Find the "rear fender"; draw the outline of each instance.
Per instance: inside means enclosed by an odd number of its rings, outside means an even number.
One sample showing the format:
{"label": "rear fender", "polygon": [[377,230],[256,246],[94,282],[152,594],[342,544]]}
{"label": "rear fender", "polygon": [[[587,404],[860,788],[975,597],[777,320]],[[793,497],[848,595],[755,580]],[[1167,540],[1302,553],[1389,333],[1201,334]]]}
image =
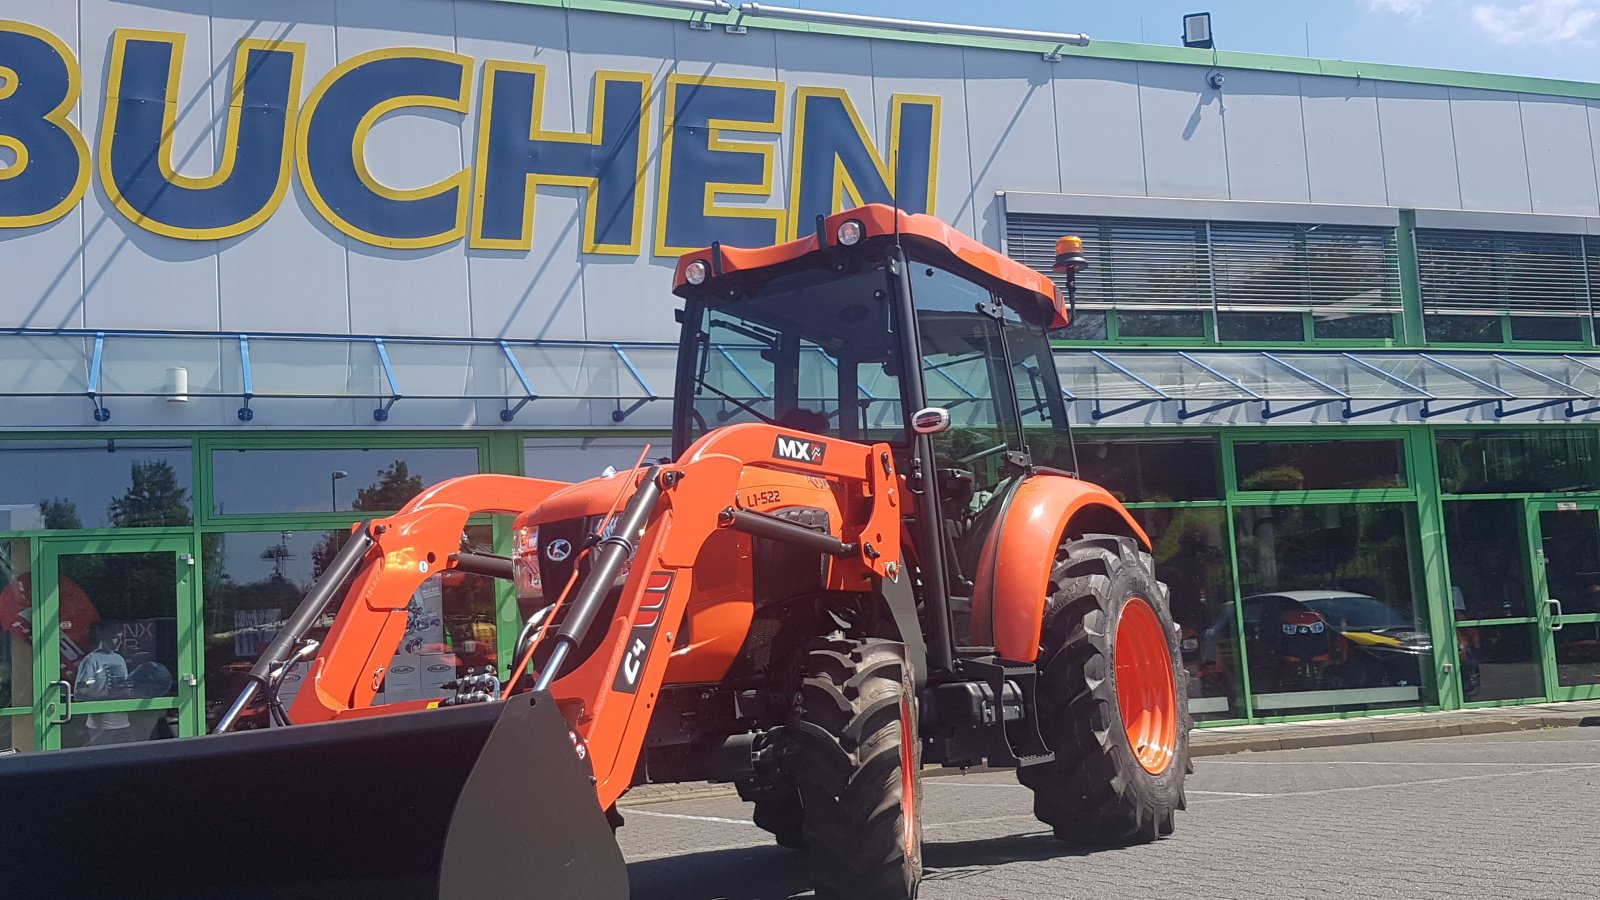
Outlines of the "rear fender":
{"label": "rear fender", "polygon": [[1118,533],[1135,538],[1147,551],[1151,545],[1148,536],[1117,500],[1101,487],[1062,475],[1040,472],[1027,478],[1012,497],[1007,510],[981,551],[972,605],[973,640],[980,645],[993,644],[999,657],[1029,663],[1037,659],[1048,580],[1062,536],[1086,533]]}

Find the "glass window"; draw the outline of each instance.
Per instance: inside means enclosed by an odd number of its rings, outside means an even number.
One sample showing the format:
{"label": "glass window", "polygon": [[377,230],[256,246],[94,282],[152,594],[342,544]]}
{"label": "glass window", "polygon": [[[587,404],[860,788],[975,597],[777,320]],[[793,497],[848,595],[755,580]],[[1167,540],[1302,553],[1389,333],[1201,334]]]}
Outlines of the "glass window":
{"label": "glass window", "polygon": [[1238,676],[1238,654],[1221,655],[1221,645],[1235,646],[1236,625],[1231,617],[1223,619],[1223,610],[1234,593],[1226,538],[1226,512],[1220,508],[1161,508],[1136,510],[1134,514],[1154,542],[1154,561],[1157,578],[1168,585],[1171,613],[1179,626],[1182,657],[1188,680],[1189,709],[1197,721],[1243,718],[1246,713],[1242,698],[1242,681]]}
{"label": "glass window", "polygon": [[1457,629],[1458,654],[1463,696],[1467,702],[1475,702],[1532,698],[1542,698],[1545,692],[1535,625],[1499,625],[1461,627]]}
{"label": "glass window", "polygon": [[1426,340],[1431,343],[1503,343],[1502,319],[1498,316],[1450,315],[1429,314],[1425,317],[1424,328]]}
{"label": "glass window", "polygon": [[836,435],[846,439],[897,440],[904,430],[896,363],[899,351],[889,324],[888,283],[880,260],[848,275],[817,269],[795,270],[747,287],[735,297],[715,297],[716,306],[695,302],[687,314],[698,323],[695,338],[696,371],[687,404],[679,404],[678,413],[687,416],[691,438],[724,424],[767,420],[798,431]]}
{"label": "glass window", "polygon": [[1239,507],[1235,519],[1245,654],[1256,714],[1267,716],[1422,705],[1429,699],[1424,690],[1425,673],[1431,672],[1432,644],[1420,598],[1414,594],[1411,566],[1409,507],[1396,504],[1311,505]]}
{"label": "glass window", "polygon": [[1441,486],[1446,493],[1465,494],[1534,492],[1569,492],[1594,490],[1598,434],[1586,429],[1562,428],[1545,430],[1442,431],[1436,438]]}
{"label": "glass window", "polygon": [[1386,340],[1395,338],[1395,316],[1388,314],[1319,314],[1313,315],[1313,333],[1316,338],[1331,339],[1369,339]]}
{"label": "glass window", "polygon": [[1080,309],[1074,312],[1071,323],[1067,326],[1049,333],[1049,337],[1054,340],[1104,340],[1108,338],[1107,324],[1109,315],[1104,311]]}
{"label": "glass window", "polygon": [[1204,313],[1135,313],[1122,311],[1117,314],[1119,337],[1144,337],[1151,338],[1174,337],[1204,337]]}
{"label": "glass window", "polygon": [[530,477],[571,482],[577,482],[598,476],[608,467],[625,472],[636,463],[646,443],[651,445],[650,457],[646,462],[670,455],[670,439],[663,437],[650,436],[628,437],[614,435],[601,437],[535,437],[524,440],[524,472]]}
{"label": "glass window", "polygon": [[1268,491],[1404,487],[1406,483],[1403,442],[1398,440],[1354,440],[1350,441],[1240,442],[1233,444],[1239,490]]}
{"label": "glass window", "polygon": [[15,530],[180,526],[192,523],[192,455],[188,441],[107,439],[92,441],[48,440],[0,441],[0,531]]}
{"label": "glass window", "polygon": [[[213,726],[243,687],[251,666],[348,538],[348,531],[308,531],[232,532],[206,535],[204,628],[205,692],[208,727]],[[446,570],[427,579],[411,598],[406,631],[390,664],[377,703],[447,697],[439,685],[471,669],[478,671],[497,666],[496,579]],[[462,548],[492,553],[492,528],[487,525],[469,525]],[[290,706],[304,676],[304,663],[286,678],[280,697]],[[270,719],[265,706],[258,704],[246,712],[240,727],[266,727]],[[343,600],[341,596],[307,636],[321,640]]]}
{"label": "glass window", "polygon": [[1566,316],[1514,316],[1510,319],[1512,339],[1522,341],[1559,341],[1574,342],[1582,340],[1581,320]]}
{"label": "glass window", "polygon": [[1299,313],[1218,313],[1217,318],[1217,335],[1219,340],[1230,341],[1302,341],[1304,337],[1303,315]]}
{"label": "glass window", "polygon": [[1216,437],[1159,438],[1078,437],[1077,454],[1082,478],[1103,487],[1123,502],[1153,502],[1221,499],[1219,472],[1220,446]]}
{"label": "glass window", "polygon": [[366,512],[395,511],[427,487],[451,477],[479,472],[476,448],[433,448],[243,449],[213,450],[213,513],[218,515],[355,511]]}
{"label": "glass window", "polygon": [[[30,570],[30,543],[26,538],[0,539],[0,707],[32,707],[34,694],[32,644],[33,609]],[[0,742],[0,747],[9,746]]]}
{"label": "glass window", "polygon": [[1532,616],[1535,612],[1524,574],[1524,548],[1519,536],[1525,526],[1521,501],[1513,500],[1451,501],[1443,504],[1453,611],[1457,620],[1491,619]]}

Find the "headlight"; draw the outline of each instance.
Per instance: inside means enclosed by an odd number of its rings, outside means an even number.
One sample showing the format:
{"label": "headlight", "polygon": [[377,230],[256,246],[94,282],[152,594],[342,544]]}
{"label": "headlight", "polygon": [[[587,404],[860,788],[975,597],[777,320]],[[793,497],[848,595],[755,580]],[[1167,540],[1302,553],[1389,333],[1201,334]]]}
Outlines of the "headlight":
{"label": "headlight", "polygon": [[836,237],[839,244],[845,246],[853,246],[861,241],[864,235],[864,225],[859,220],[851,219],[844,222],[838,227]]}
{"label": "headlight", "polygon": [[701,285],[706,279],[708,272],[707,265],[702,261],[696,260],[689,263],[685,268],[684,272],[685,280],[692,285]]}
{"label": "headlight", "polygon": [[539,530],[537,525],[517,527],[514,532],[513,561],[515,587],[519,600],[525,601],[542,600],[543,594],[538,555],[539,551]]}

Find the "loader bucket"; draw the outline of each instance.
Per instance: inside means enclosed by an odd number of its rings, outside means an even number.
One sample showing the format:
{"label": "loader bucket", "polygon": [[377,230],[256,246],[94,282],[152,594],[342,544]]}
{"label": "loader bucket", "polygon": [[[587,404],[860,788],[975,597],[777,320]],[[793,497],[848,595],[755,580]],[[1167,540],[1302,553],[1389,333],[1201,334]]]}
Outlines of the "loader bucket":
{"label": "loader bucket", "polygon": [[567,723],[548,694],[532,692],[505,701],[318,724],[147,743],[0,757],[0,794],[9,813],[0,816],[0,882],[7,897],[80,897],[355,898],[627,898],[627,871],[594,791],[588,762],[577,757]]}

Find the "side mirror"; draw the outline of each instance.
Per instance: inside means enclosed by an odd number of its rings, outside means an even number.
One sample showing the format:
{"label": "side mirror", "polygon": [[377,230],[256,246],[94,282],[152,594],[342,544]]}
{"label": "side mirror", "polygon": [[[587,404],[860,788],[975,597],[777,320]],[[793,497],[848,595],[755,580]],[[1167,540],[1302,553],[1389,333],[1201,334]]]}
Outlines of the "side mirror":
{"label": "side mirror", "polygon": [[948,429],[951,423],[949,410],[939,407],[927,407],[915,413],[912,418],[912,429],[918,434],[925,434],[930,435],[940,433]]}

